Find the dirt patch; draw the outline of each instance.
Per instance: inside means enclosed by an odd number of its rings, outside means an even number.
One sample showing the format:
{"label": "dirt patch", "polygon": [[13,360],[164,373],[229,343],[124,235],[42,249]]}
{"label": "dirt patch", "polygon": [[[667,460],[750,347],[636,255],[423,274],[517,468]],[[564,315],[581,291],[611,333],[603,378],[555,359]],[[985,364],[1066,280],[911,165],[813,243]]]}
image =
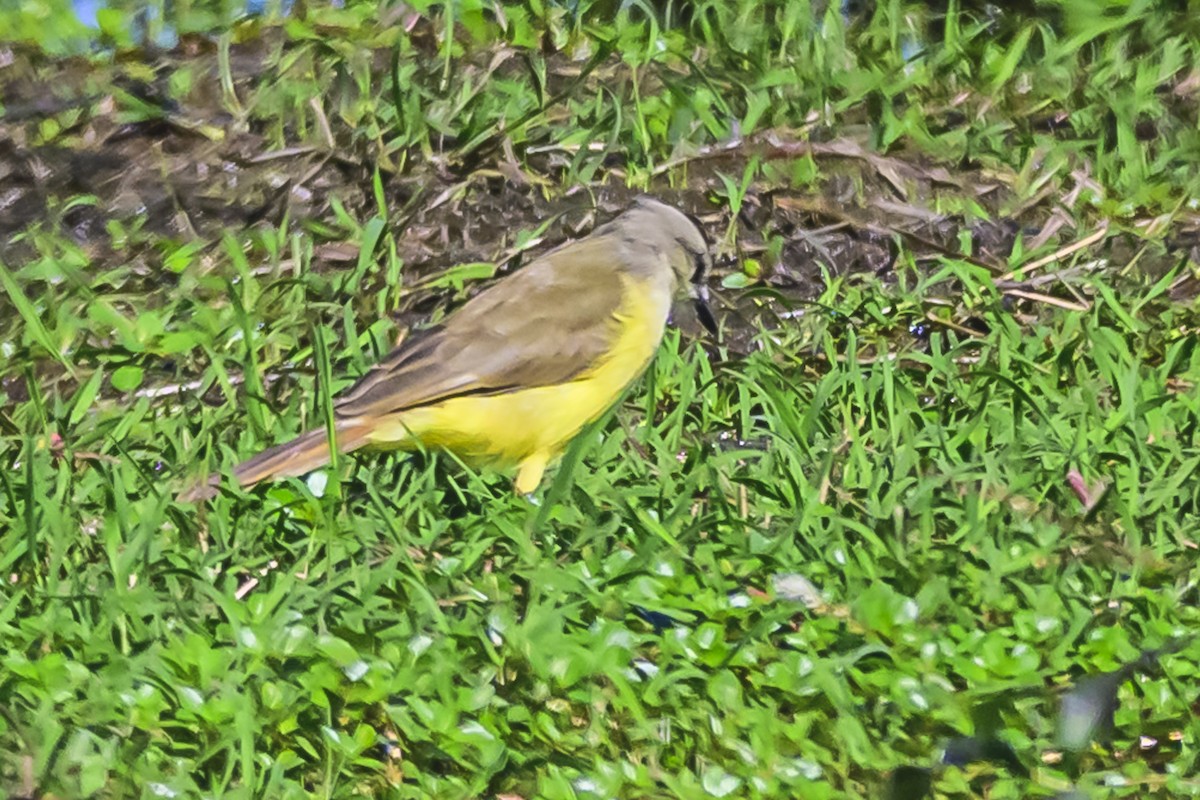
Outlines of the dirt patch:
{"label": "dirt patch", "polygon": [[[536,231],[547,220],[541,247],[584,233],[623,208],[638,192],[628,189],[620,152],[612,152],[590,184],[558,189],[578,150],[492,137],[466,151],[448,136],[438,149],[408,154],[401,168],[381,168],[398,160],[338,146],[349,138],[331,122],[323,136],[295,136],[296,145],[268,146],[267,119],[232,119],[220,97],[217,55],[209,42],[187,39],[173,52],[148,54],[143,62],[98,66],[76,61],[49,64],[28,53],[10,51],[0,77],[5,113],[0,119],[0,259],[17,266],[38,255],[31,230],[65,237],[86,253],[88,273],[99,275],[118,264],[135,266],[127,290],[153,298],[176,289],[175,274],[165,266],[163,241],[213,249],[223,236],[284,223],[307,228],[316,243],[314,270],[342,271],[357,260],[357,243],[338,219],[338,208],[361,223],[377,212],[373,181],[377,169],[406,281],[413,286],[457,263],[502,262],[502,270],[518,267],[517,233]],[[828,275],[894,275],[898,259],[924,265],[957,258],[989,271],[1016,302],[1086,304],[1066,271],[1030,284],[1006,273],[1014,244],[1067,247],[1097,230],[1100,223],[1081,223],[1064,214],[1063,198],[1050,192],[1024,201],[1012,190],[1013,177],[972,166],[954,169],[909,152],[879,155],[852,138],[824,138],[819,128],[774,132],[681,155],[654,171],[647,191],[701,218],[721,253],[714,276],[730,349],[745,353],[758,330],[782,325],[796,306],[818,297]],[[618,77],[625,64],[616,58],[600,64],[582,78],[578,62],[552,55],[547,61],[547,94],[565,93]],[[231,49],[230,66],[234,88],[252,85],[278,43],[267,38]],[[1146,255],[1135,240],[1108,233],[1088,244],[1098,256],[1142,252],[1141,268],[1161,270],[1179,255]],[[416,319],[444,300],[435,290],[415,289],[397,315]],[[471,62],[484,78],[514,67],[503,53],[481,52]],[[1194,221],[1175,234],[1176,248],[1195,255],[1200,228]],[[729,196],[749,168],[756,174],[741,199]],[[190,74],[192,90],[171,92],[172,75]],[[388,52],[369,56],[376,68],[387,69]],[[0,294],[0,314],[13,312]],[[965,317],[953,323],[969,332]]]}

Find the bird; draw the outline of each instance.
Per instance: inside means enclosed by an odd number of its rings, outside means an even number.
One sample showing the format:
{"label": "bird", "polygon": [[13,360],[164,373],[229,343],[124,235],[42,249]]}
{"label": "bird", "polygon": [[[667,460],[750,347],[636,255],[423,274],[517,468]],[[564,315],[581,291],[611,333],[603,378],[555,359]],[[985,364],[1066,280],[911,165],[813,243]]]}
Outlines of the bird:
{"label": "bird", "polygon": [[[514,490],[531,497],[548,467],[582,429],[605,413],[646,369],[658,349],[675,299],[690,296],[702,325],[715,334],[705,281],[711,265],[710,243],[697,219],[652,197],[641,196],[621,214],[583,238],[560,245],[490,285],[436,325],[410,336],[334,400],[332,433],[338,451],[441,449],[451,451],[470,464],[516,468]],[[264,451],[233,467],[233,476],[244,489],[264,481],[303,476],[331,463],[330,433],[324,425]],[[181,493],[184,502],[213,497],[218,475]]]}

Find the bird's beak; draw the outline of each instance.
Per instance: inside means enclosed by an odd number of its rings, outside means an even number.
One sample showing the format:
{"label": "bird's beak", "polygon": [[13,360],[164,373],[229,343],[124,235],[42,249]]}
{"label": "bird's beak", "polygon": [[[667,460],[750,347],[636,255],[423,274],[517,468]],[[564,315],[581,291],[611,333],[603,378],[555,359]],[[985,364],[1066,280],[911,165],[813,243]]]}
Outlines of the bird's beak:
{"label": "bird's beak", "polygon": [[708,286],[701,284],[691,284],[690,293],[698,319],[705,329],[715,337],[718,333],[718,327],[709,305],[709,295]]}

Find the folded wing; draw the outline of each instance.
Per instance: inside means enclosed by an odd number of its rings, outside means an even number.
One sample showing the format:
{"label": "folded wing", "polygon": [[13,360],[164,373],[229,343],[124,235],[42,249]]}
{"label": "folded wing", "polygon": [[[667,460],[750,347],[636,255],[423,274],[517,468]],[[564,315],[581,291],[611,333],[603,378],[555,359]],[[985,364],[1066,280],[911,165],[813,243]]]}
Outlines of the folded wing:
{"label": "folded wing", "polygon": [[617,316],[625,289],[621,270],[596,267],[619,256],[606,238],[590,238],[547,254],[472,299],[441,325],[404,342],[337,399],[334,411],[343,419],[376,417],[458,396],[484,394],[563,383],[583,373],[611,349],[618,333]]}

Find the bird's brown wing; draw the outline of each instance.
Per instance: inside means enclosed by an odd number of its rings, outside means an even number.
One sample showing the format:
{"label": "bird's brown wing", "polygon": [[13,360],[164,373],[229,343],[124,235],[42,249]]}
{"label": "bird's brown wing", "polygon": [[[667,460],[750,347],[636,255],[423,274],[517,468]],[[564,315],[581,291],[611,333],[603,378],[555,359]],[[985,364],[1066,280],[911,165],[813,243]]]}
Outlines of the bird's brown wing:
{"label": "bird's brown wing", "polygon": [[574,243],[541,257],[473,298],[440,326],[403,343],[339,397],[334,407],[339,418],[375,417],[458,396],[489,393],[562,383],[581,373],[612,348],[617,332],[616,317],[625,288],[613,260],[618,257],[612,242],[605,237],[595,237]]}

